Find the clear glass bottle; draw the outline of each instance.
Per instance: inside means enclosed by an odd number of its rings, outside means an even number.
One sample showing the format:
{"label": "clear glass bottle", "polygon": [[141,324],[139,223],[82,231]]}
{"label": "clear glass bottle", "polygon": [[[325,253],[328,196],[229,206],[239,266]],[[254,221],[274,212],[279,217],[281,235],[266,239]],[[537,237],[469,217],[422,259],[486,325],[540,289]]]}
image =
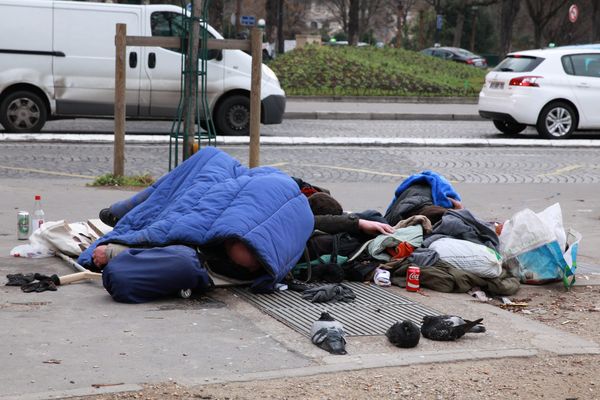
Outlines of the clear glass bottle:
{"label": "clear glass bottle", "polygon": [[40,195],[35,195],[35,202],[34,211],[32,217],[32,231],[34,231],[40,227],[45,221],[45,214],[42,208],[41,197]]}

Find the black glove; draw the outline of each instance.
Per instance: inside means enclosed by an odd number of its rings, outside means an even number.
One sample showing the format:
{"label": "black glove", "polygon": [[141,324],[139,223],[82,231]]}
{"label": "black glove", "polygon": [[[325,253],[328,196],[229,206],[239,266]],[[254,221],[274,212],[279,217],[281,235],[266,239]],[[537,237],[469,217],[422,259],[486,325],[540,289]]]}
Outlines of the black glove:
{"label": "black glove", "polygon": [[33,273],[24,274],[18,273],[16,274],[10,274],[6,275],[8,280],[8,282],[4,285],[9,286],[22,286],[29,283],[34,282],[35,278]]}
{"label": "black glove", "polygon": [[305,290],[302,294],[303,299],[308,300],[314,303],[332,301],[351,302],[357,297],[350,288],[341,284],[331,284],[329,285],[325,285]]}
{"label": "black glove", "polygon": [[57,290],[55,281],[56,281],[55,275],[51,276],[46,276],[46,275],[35,273],[34,277],[38,282],[32,282],[21,286],[21,290],[27,293],[32,292],[55,291]]}

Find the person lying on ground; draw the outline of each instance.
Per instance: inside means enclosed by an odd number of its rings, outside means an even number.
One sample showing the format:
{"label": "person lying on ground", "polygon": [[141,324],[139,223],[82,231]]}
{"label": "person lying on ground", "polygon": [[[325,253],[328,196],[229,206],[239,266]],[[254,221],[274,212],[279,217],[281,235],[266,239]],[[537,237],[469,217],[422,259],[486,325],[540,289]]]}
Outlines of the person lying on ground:
{"label": "person lying on ground", "polygon": [[[111,206],[110,210],[118,221],[113,230],[91,245],[78,259],[79,264],[90,269],[102,269],[104,286],[116,301],[141,303],[173,294],[183,289],[206,290],[213,285],[210,269],[218,270],[218,275],[233,279],[244,279],[255,292],[268,292],[274,290],[300,258],[314,226],[314,219],[306,198],[292,179],[275,168],[263,167],[248,169],[222,151],[208,146],[198,152],[147,189],[128,199]],[[119,245],[126,246],[119,253],[114,250]]]}
{"label": "person lying on ground", "polygon": [[[198,266],[193,255],[189,254],[189,249],[181,246],[168,246],[160,248],[140,249],[117,243],[109,243],[96,246],[92,255],[93,264],[101,271],[108,265],[104,274],[105,287],[116,300],[137,302],[148,297],[159,297],[176,291],[180,286],[189,282],[200,282],[207,285],[202,278],[202,268]],[[311,196],[308,201],[315,216],[315,229],[333,234],[345,232],[364,239],[351,242],[357,246],[372,235],[393,232],[393,228],[386,223],[359,218],[357,214],[344,214],[341,205],[332,197],[324,193],[318,193]],[[244,242],[236,239],[227,239],[223,243],[212,246],[205,246],[201,252],[200,258],[205,261],[210,275],[215,273],[239,282],[247,282],[264,273],[256,256]],[[178,265],[176,270],[172,264],[176,258]],[[144,292],[144,298],[139,298],[138,292]],[[175,279],[180,276],[186,276],[187,280]],[[165,269],[173,271],[165,277]],[[170,263],[168,257],[175,257]],[[115,262],[108,264],[119,255]],[[125,284],[121,283],[125,279]]]}
{"label": "person lying on ground", "polygon": [[420,173],[412,175],[403,181],[396,190],[392,201],[385,214],[385,218],[393,227],[400,221],[415,215],[424,215],[434,224],[439,221],[448,209],[463,209],[460,196],[451,185],[451,183],[442,176],[432,171],[424,171]]}
{"label": "person lying on ground", "polygon": [[375,211],[370,210],[360,213],[344,213],[343,208],[339,202],[332,196],[323,192],[315,193],[308,197],[308,201],[315,218],[315,230],[317,230],[331,234],[342,233],[375,235],[389,233],[393,233],[394,229],[380,214]]}

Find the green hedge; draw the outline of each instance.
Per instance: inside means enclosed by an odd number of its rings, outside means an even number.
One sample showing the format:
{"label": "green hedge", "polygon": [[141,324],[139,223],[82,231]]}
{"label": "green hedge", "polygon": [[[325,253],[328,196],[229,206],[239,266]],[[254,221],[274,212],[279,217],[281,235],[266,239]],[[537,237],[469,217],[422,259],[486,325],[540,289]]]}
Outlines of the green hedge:
{"label": "green hedge", "polygon": [[294,50],[279,56],[269,64],[277,75],[287,95],[326,96],[417,96],[425,97],[442,96],[476,96],[481,89],[486,71],[470,66],[423,55],[417,52],[400,49],[386,48],[339,46],[308,46],[303,48]]}

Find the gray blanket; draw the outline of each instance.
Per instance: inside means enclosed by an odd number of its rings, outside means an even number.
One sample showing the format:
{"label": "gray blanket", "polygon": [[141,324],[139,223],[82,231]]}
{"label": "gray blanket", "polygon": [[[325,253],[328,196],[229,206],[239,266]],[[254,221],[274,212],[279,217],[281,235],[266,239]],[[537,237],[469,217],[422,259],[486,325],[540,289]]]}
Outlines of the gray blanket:
{"label": "gray blanket", "polygon": [[426,236],[421,246],[428,247],[435,241],[444,237],[450,237],[484,245],[498,251],[499,239],[492,224],[481,220],[476,217],[469,211],[465,209],[455,210],[450,209],[446,212],[440,221],[433,226],[432,234]]}

